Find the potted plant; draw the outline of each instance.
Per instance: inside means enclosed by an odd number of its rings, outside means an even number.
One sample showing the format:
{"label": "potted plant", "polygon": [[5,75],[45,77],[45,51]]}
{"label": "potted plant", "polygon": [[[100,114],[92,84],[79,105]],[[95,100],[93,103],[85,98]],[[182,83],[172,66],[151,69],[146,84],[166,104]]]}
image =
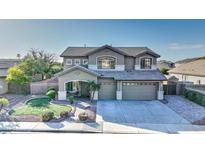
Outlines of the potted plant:
{"label": "potted plant", "polygon": [[85,112],[83,112],[79,114],[78,117],[80,121],[87,121],[88,117],[88,114]]}
{"label": "potted plant", "polygon": [[67,100],[72,104],[74,103],[74,96],[69,96]]}

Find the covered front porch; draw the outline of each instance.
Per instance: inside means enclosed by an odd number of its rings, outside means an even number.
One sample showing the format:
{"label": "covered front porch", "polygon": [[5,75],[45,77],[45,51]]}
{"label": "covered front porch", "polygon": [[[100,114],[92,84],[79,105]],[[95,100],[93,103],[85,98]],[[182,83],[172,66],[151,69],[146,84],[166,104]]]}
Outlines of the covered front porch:
{"label": "covered front porch", "polygon": [[66,83],[65,87],[66,85],[66,92],[67,96],[72,96],[82,98],[89,98],[89,88],[88,81],[80,81],[74,80],[76,81],[70,81],[67,83]]}
{"label": "covered front porch", "polygon": [[[94,72],[80,66],[75,66],[71,68],[69,68],[67,69],[58,74],[58,84],[59,88],[58,95],[58,100],[66,100],[68,96],[72,95],[76,97],[87,97],[89,96],[88,83],[89,81],[93,81],[97,83],[97,80],[98,74]],[[94,99],[95,100],[99,99],[98,98],[98,92],[95,92]]]}

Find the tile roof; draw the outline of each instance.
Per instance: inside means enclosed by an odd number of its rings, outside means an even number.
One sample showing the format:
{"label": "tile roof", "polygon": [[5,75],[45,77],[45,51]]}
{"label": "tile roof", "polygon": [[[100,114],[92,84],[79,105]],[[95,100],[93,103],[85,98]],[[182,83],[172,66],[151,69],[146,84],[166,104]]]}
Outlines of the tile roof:
{"label": "tile roof", "polygon": [[191,75],[200,76],[204,76],[205,78],[205,59],[200,59],[198,60],[197,60],[190,62],[182,64],[179,66],[169,71],[169,73],[184,74]]}
{"label": "tile roof", "polygon": [[205,57],[205,56],[204,56],[200,57],[197,57],[184,59],[177,61],[174,63],[181,64],[182,64],[194,61],[198,60],[202,58],[203,60],[203,57]]}
{"label": "tile roof", "polygon": [[7,69],[11,67],[15,64],[17,64],[21,61],[17,59],[0,59],[0,69]]}
{"label": "tile roof", "polygon": [[116,80],[134,80],[143,81],[147,80],[152,81],[161,81],[166,80],[166,78],[158,69],[156,70],[142,70],[124,71],[107,71],[91,70],[84,67],[78,66],[73,66],[73,67],[66,69],[63,71],[60,72],[54,75],[56,76],[54,77],[58,77],[68,73],[76,69],[79,69],[85,72],[95,75],[99,77],[110,78],[114,78]]}
{"label": "tile roof", "polygon": [[156,56],[157,57],[161,57],[153,51],[147,47],[113,47],[106,45],[105,46],[99,47],[69,47],[60,55],[61,57],[68,56],[86,56],[88,55],[99,48],[106,47],[114,48],[120,51],[126,55],[130,56],[134,56],[134,57],[138,55],[143,53],[148,52]]}
{"label": "tile roof", "polygon": [[70,68],[68,68],[54,75],[57,77],[61,76],[70,72],[76,69],[78,69],[85,72],[89,73],[96,76],[100,76],[101,75],[96,72],[90,69],[84,68],[86,67],[78,66],[74,66]]}
{"label": "tile roof", "polygon": [[135,80],[142,81],[146,80],[153,81],[161,81],[166,80],[166,77],[158,70],[134,70],[132,71],[95,71],[99,74],[101,74],[101,77],[114,78],[116,80]]}

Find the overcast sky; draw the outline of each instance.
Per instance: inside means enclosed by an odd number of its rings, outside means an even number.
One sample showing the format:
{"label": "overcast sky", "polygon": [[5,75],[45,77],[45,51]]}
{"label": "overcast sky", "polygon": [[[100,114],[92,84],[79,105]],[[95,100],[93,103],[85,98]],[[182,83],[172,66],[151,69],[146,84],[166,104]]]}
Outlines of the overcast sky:
{"label": "overcast sky", "polygon": [[42,49],[50,53],[54,53],[58,56],[69,46],[82,46],[85,44],[88,46],[101,46],[105,44],[112,44],[112,46],[147,46],[156,52],[161,55],[161,59],[163,59],[175,61],[181,59],[201,56],[205,56],[205,20],[0,20],[0,58],[16,58],[17,52],[24,56],[30,48]]}

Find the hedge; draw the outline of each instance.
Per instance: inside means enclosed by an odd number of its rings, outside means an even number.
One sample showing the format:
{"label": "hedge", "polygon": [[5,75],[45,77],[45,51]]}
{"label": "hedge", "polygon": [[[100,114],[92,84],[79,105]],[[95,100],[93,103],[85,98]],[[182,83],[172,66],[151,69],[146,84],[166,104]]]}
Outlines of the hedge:
{"label": "hedge", "polygon": [[189,90],[185,89],[184,92],[185,99],[186,98],[200,105],[205,106],[205,95],[201,94],[201,93]]}

